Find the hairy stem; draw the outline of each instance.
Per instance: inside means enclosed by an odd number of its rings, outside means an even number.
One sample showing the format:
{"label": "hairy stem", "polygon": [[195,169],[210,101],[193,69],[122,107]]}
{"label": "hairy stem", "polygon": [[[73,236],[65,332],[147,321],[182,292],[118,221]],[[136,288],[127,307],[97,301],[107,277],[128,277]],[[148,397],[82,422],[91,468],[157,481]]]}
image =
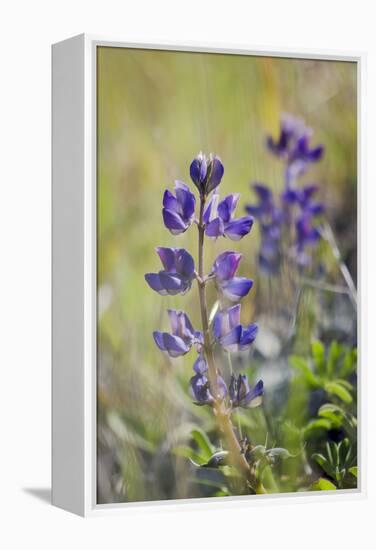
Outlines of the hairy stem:
{"label": "hairy stem", "polygon": [[217,366],[216,368],[213,352],[213,346],[210,335],[206,295],[206,283],[204,271],[204,247],[205,227],[203,219],[205,204],[205,197],[201,197],[200,202],[200,211],[198,227],[198,285],[200,308],[204,342],[204,352],[208,366],[208,375],[210,386],[214,399],[214,403],[213,408],[220,430],[224,434],[232,462],[244,475],[252,487],[256,487],[256,480],[245,457],[241,452],[241,448],[237,438],[228,412],[222,401],[218,398],[217,383]]}

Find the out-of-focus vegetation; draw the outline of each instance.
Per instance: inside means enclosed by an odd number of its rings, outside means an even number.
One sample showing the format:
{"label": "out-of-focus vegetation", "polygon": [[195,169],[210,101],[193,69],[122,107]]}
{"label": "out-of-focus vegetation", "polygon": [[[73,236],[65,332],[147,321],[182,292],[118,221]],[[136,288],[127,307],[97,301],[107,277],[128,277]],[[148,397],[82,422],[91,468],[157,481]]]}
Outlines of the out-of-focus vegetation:
{"label": "out-of-focus vegetation", "polygon": [[[285,111],[301,116],[315,130],[313,142],[325,145],[324,159],[312,167],[303,182],[320,184],[320,196],[343,258],[356,281],[356,160],[357,126],[356,67],[353,63],[127,49],[102,47],[98,51],[98,109],[97,113],[98,155],[98,503],[212,496],[236,493],[236,482],[226,483],[227,468],[197,468],[196,464],[206,464],[222,446],[210,409],[193,406],[188,389],[194,358],[189,354],[172,362],[156,348],[151,332],[168,326],[166,308],[185,309],[196,327],[200,325],[196,288],[185,296],[161,298],[147,287],[143,273],[160,270],[155,246],[177,246],[186,248],[195,257],[197,236],[194,230],[173,238],[161,222],[162,194],[167,187],[172,188],[174,178],[189,182],[189,163],[200,150],[219,154],[226,169],[220,193],[241,192],[238,211],[255,198],[249,184],[254,181],[266,182],[277,191],[281,190],[283,175],[280,162],[265,151],[265,135],[278,133],[280,113]],[[249,236],[236,244],[236,249],[243,253],[242,274],[255,280],[251,294],[241,302],[245,320],[258,320],[260,329],[251,354],[239,355],[234,362],[234,370],[246,372],[251,379],[262,376],[265,384],[264,406],[237,414],[242,431],[258,449],[258,464],[267,491],[329,490],[356,486],[356,315],[348,296],[321,285],[296,288],[289,284],[289,273],[270,278],[260,272],[257,263],[259,236],[257,222]],[[320,244],[319,254],[326,271],[324,280],[331,286],[344,285],[338,265],[325,243]],[[233,247],[222,238],[206,250],[206,271],[219,251]]]}

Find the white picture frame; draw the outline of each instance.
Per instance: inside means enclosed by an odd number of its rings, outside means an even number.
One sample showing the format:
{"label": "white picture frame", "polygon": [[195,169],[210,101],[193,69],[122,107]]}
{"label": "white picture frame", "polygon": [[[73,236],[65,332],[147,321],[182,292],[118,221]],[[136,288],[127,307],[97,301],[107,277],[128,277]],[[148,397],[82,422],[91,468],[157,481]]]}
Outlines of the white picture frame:
{"label": "white picture frame", "polygon": [[220,53],[349,61],[356,63],[358,68],[358,262],[360,307],[358,311],[359,371],[359,459],[360,469],[359,488],[351,490],[331,492],[267,495],[225,498],[225,502],[235,506],[266,505],[272,500],[278,502],[297,502],[303,499],[336,499],[362,498],[366,495],[365,408],[365,344],[362,330],[365,276],[361,269],[362,243],[361,237],[365,226],[364,214],[365,194],[365,169],[364,146],[365,118],[362,107],[364,98],[365,54],[348,55],[336,52],[297,51],[291,50],[278,51],[248,47],[236,48],[221,44],[134,44],[86,35],[80,35],[53,45],[52,51],[52,269],[52,501],[54,505],[82,516],[88,516],[146,506],[223,506],[224,498],[199,499],[161,502],[98,505],[96,501],[96,73],[96,52],[98,46]]}

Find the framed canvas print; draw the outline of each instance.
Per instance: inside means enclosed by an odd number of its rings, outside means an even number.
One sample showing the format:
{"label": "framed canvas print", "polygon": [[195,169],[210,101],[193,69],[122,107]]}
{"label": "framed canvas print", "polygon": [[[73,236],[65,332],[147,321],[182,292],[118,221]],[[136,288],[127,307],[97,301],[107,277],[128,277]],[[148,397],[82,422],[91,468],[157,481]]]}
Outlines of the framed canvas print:
{"label": "framed canvas print", "polygon": [[254,505],[269,498],[342,498],[364,492],[364,467],[361,410],[365,403],[360,391],[364,380],[359,359],[359,212],[361,196],[361,57],[318,53],[257,51],[208,46],[124,44],[82,35],[53,45],[53,450],[53,503],[81,515],[139,504],[220,503],[235,500]]}

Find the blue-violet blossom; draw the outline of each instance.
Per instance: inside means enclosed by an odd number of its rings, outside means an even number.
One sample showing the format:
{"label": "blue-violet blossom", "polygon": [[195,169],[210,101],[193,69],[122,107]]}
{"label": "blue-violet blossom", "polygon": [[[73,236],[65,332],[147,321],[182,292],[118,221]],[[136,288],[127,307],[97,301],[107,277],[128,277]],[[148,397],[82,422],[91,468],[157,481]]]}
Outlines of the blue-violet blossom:
{"label": "blue-violet blossom", "polygon": [[230,353],[248,350],[255,339],[258,331],[258,325],[254,323],[247,326],[240,325],[240,311],[241,307],[239,303],[237,305],[217,311],[213,321],[213,333],[215,338],[224,349]]}
{"label": "blue-violet blossom", "polygon": [[233,408],[237,407],[252,408],[259,406],[262,402],[264,391],[264,385],[262,380],[259,380],[252,390],[246,375],[239,374],[238,379],[232,374],[229,387],[229,395],[231,402]]}
{"label": "blue-violet blossom", "polygon": [[193,222],[195,213],[195,205],[196,201],[195,197],[187,185],[183,182],[176,180],[174,185],[175,195],[167,189],[164,194],[163,201],[163,209],[162,211],[164,223],[167,229],[169,229],[172,234],[179,234],[185,232]]}
{"label": "blue-violet blossom", "polygon": [[244,277],[235,277],[235,274],[242,256],[242,254],[231,251],[225,251],[217,257],[213,265],[210,275],[211,277],[215,277],[217,287],[223,294],[227,298],[231,301],[237,301],[246,295],[247,295],[253,285],[253,281]]}
{"label": "blue-violet blossom", "polygon": [[164,268],[158,273],[149,273],[145,275],[145,279],[152,289],[162,295],[168,295],[185,294],[191,287],[192,282],[195,276],[194,267],[194,261],[192,257],[186,250],[178,248],[173,248],[157,247],[156,250]]}
{"label": "blue-violet blossom", "polygon": [[239,240],[249,233],[252,227],[254,220],[252,216],[246,216],[236,219],[233,218],[233,214],[236,208],[240,195],[238,194],[231,194],[227,196],[221,201],[219,201],[219,194],[214,192],[205,210],[203,218],[205,225],[205,231],[206,235],[213,238],[217,238],[221,236],[225,236],[235,241]]}
{"label": "blue-violet blossom", "polygon": [[167,352],[172,358],[186,354],[190,350],[192,345],[195,344],[198,351],[201,351],[203,340],[202,333],[198,331],[195,331],[187,315],[182,311],[180,311],[169,309],[168,313],[172,330],[171,334],[166,332],[154,331],[153,336],[156,344],[161,350]]}
{"label": "blue-violet blossom", "polygon": [[193,182],[198,189],[201,196],[205,197],[219,185],[224,173],[224,167],[219,157],[211,155],[207,156],[200,152],[196,158],[192,162],[190,166],[190,175]]}

